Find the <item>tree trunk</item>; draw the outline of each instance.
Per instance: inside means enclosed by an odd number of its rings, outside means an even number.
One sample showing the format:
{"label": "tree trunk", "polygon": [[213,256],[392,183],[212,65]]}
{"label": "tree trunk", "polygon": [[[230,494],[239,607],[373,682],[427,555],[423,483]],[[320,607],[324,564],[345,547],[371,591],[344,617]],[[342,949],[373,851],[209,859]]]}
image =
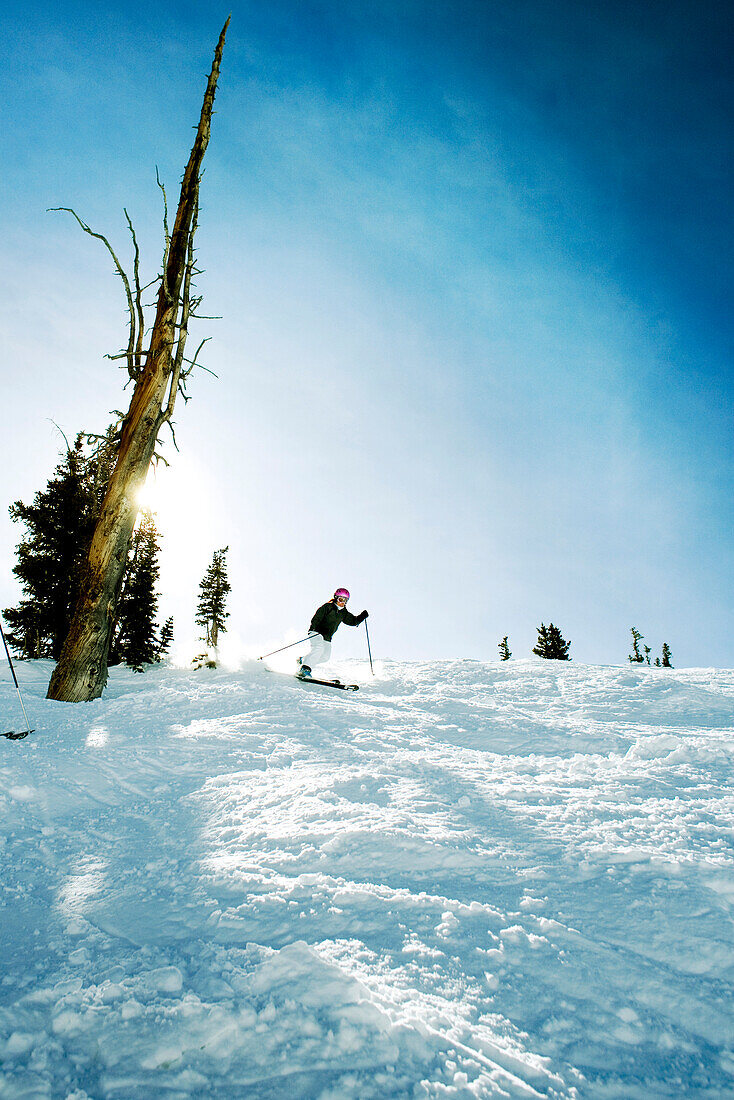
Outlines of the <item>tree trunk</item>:
{"label": "tree trunk", "polygon": [[107,663],[116,608],[139,504],[136,497],[146,478],[161,427],[172,414],[179,383],[180,357],[175,353],[179,308],[185,313],[189,304],[181,302],[182,285],[188,294],[187,265],[191,263],[192,231],[195,227],[202,160],[209,140],[212,111],[228,19],[220,36],[206,90],[197,133],[183,178],[177,215],[164,264],[150,344],[144,366],[136,382],[122,431],[116,460],[92,539],[82,577],[78,604],[46,697],[70,702],[94,699],[100,697],[107,681]]}

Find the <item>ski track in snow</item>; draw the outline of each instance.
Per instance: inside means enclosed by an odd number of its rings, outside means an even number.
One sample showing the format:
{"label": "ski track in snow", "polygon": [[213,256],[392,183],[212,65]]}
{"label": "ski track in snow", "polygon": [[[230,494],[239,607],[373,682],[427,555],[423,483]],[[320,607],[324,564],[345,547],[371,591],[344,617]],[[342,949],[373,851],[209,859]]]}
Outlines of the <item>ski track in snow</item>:
{"label": "ski track in snow", "polygon": [[[358,662],[335,666],[336,674],[364,684],[357,695],[308,687],[252,664],[238,672],[156,669],[141,677],[117,668],[101,701],[72,705],[45,701],[49,662],[22,663],[18,671],[36,733],[22,742],[0,741],[0,845],[3,943],[0,970],[0,1100],[182,1098],[548,1097],[569,1098],[734,1097],[734,834],[734,671],[599,667],[530,660],[488,665],[470,661],[383,664],[374,680]],[[0,682],[2,728],[17,725],[17,698],[8,676]]]}

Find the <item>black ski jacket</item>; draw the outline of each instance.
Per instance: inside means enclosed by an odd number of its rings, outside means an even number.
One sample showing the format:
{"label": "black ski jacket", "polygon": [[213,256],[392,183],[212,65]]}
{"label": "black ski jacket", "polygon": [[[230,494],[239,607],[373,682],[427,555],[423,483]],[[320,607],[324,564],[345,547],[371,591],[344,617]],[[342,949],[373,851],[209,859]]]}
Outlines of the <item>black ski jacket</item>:
{"label": "black ski jacket", "polygon": [[333,599],[317,609],[312,618],[309,629],[322,635],[326,641],[331,641],[340,624],[344,623],[350,626],[357,626],[367,617],[364,611],[358,616],[353,615],[345,608],[339,609]]}

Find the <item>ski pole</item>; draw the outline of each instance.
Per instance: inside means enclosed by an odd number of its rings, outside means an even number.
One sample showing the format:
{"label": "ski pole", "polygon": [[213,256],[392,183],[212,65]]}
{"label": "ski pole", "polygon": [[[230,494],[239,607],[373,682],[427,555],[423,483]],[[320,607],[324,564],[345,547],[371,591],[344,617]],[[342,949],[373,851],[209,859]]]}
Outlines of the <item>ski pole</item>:
{"label": "ski pole", "polygon": [[18,739],[26,736],[32,732],[27,716],[23,702],[17,678],[4,632],[0,622],[0,632],[15,686],[23,713],[26,725],[26,732],[21,734],[15,734],[12,731],[3,735],[11,739]]}
{"label": "ski pole", "polygon": [[268,657],[283,651],[310,639],[316,636],[316,633],[311,633],[304,638],[275,650],[260,657],[258,657],[258,660],[262,660]]}
{"label": "ski pole", "polygon": [[371,671],[373,676],[375,675],[373,665],[371,653],[371,649],[369,636],[369,632],[366,619],[365,618],[364,622],[366,633],[367,642],[370,665]]}

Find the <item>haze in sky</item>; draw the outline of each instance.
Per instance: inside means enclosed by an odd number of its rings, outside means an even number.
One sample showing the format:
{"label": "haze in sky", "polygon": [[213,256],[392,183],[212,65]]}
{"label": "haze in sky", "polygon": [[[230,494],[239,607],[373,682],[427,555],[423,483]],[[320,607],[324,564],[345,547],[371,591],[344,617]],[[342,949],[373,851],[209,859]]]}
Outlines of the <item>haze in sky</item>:
{"label": "haze in sky", "polygon": [[[176,415],[177,454],[167,438],[154,496],[163,537],[161,619],[173,614],[180,649],[194,652],[197,587],[215,548],[230,546],[229,651],[253,653],[305,634],[312,611],[342,584],[352,590],[351,610],[369,609],[372,646],[380,656],[494,658],[505,634],[515,657],[529,655],[540,621],[560,626],[576,661],[624,663],[634,624],[657,656],[667,640],[676,665],[734,665],[734,531],[732,497],[732,10],[714,3],[372,2],[268,3],[233,3],[204,178],[198,243],[205,314],[189,341],[210,337],[199,371]],[[64,432],[101,431],[129,398],[118,364],[103,359],[126,343],[123,293],[104,249],[51,207],[69,206],[111,241],[129,268],[132,255],[122,207],[136,223],[146,280],[155,278],[163,245],[156,165],[174,204],[218,34],[229,10],[184,4],[58,2],[4,7],[2,52],[4,183],[2,210],[2,472],[0,476],[0,608],[17,602],[13,549],[23,533],[7,517],[7,504],[30,499],[54,471]],[[364,632],[341,630],[338,656],[364,655]]]}

